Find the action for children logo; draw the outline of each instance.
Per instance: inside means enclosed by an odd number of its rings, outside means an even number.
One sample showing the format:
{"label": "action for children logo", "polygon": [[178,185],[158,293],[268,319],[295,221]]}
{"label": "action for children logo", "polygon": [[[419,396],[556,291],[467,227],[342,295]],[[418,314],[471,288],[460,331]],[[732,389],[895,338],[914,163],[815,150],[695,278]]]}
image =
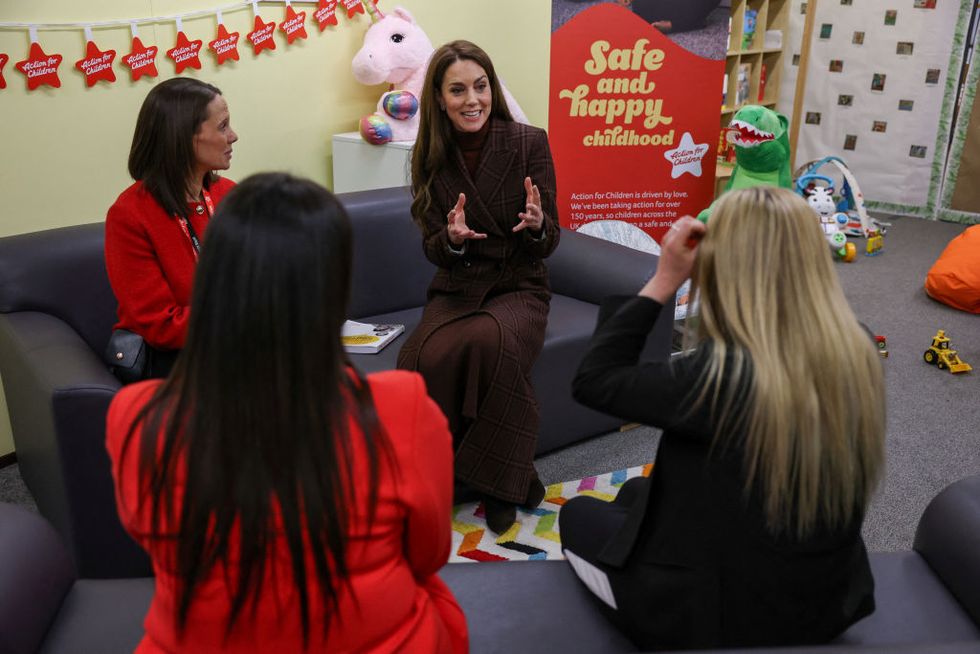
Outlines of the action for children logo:
{"label": "action for children logo", "polygon": [[709,149],[709,144],[696,144],[690,132],[685,132],[677,148],[665,152],[664,156],[673,166],[671,174],[673,179],[677,179],[685,173],[689,173],[697,178],[702,176],[702,161]]}

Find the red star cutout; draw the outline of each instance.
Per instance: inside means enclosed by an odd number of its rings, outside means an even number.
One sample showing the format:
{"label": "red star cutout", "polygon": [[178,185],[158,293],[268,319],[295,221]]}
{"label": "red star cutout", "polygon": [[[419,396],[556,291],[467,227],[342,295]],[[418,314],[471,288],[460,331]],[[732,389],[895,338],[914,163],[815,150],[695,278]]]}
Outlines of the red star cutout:
{"label": "red star cutout", "polygon": [[254,21],[254,30],[247,35],[247,39],[252,43],[254,55],[257,55],[264,50],[274,50],[276,46],[274,38],[275,22],[264,23],[260,16],[256,15]]}
{"label": "red star cutout", "polygon": [[155,78],[158,74],[155,64],[155,58],[158,52],[157,46],[144,47],[141,41],[138,37],[134,37],[132,43],[132,51],[121,59],[124,65],[131,69],[131,77],[133,81],[137,81],[144,75]]}
{"label": "red star cutout", "polygon": [[214,52],[217,58],[217,64],[220,65],[229,60],[239,61],[239,53],[237,47],[240,36],[239,32],[229,33],[224,24],[219,24],[216,39],[210,42],[208,47]]}
{"label": "red star cutout", "polygon": [[6,89],[6,82],[3,76],[3,69],[6,64],[9,60],[9,56],[0,52],[0,89]]}
{"label": "red star cutout", "polygon": [[319,0],[318,7],[313,15],[317,22],[321,32],[329,25],[338,26],[338,21],[335,13],[338,0]]}
{"label": "red star cutout", "polygon": [[87,41],[86,56],[75,63],[75,67],[85,75],[87,87],[92,87],[100,80],[109,83],[115,82],[116,78],[112,68],[112,63],[116,56],[116,50],[101,51],[93,41]]}
{"label": "red star cutout", "polygon": [[353,18],[357,13],[364,14],[365,12],[364,7],[360,0],[342,0],[347,12],[347,18]]}
{"label": "red star cutout", "polygon": [[177,41],[175,47],[167,51],[167,56],[173,60],[176,66],[176,74],[179,74],[187,68],[201,69],[201,64],[199,58],[202,42],[201,40],[190,41],[182,30],[178,35]]}
{"label": "red star cutout", "polygon": [[287,44],[292,44],[295,40],[308,38],[304,24],[306,17],[306,12],[301,12],[297,13],[291,6],[286,6],[286,18],[279,26],[280,30],[286,35],[287,40]]}
{"label": "red star cutout", "polygon": [[17,63],[15,67],[26,76],[29,90],[33,91],[41,85],[48,85],[58,89],[61,85],[57,70],[64,58],[59,54],[46,55],[38,42],[32,42],[28,58]]}

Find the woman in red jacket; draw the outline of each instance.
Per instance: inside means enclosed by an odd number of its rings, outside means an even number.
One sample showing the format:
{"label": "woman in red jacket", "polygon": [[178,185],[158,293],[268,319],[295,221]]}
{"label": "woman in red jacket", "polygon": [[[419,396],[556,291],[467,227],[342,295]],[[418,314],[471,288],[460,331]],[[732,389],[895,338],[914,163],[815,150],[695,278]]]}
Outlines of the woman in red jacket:
{"label": "woman in red jacket", "polygon": [[125,386],[111,403],[106,435],[121,522],[152,558],[157,586],[139,652],[394,652],[461,653],[467,650],[466,620],[450,592],[436,574],[448,559],[451,540],[452,444],[445,417],[427,395],[420,375],[396,370],[363,377],[349,364],[339,338],[348,302],[351,264],[351,228],[341,204],[321,186],[283,174],[266,174],[249,177],[230,193],[212,222],[193,293],[187,339],[170,377]]}
{"label": "woman in red jacket", "polygon": [[109,279],[118,303],[117,329],[126,329],[142,336],[149,348],[148,376],[166,376],[185,340],[193,275],[203,235],[216,206],[234,185],[213,172],[228,169],[237,135],[231,128],[227,103],[215,86],[190,78],[178,77],[160,83],[148,93],[138,117],[128,162],[129,173],[136,181],[122,193],[108,211],[106,222],[105,257]]}

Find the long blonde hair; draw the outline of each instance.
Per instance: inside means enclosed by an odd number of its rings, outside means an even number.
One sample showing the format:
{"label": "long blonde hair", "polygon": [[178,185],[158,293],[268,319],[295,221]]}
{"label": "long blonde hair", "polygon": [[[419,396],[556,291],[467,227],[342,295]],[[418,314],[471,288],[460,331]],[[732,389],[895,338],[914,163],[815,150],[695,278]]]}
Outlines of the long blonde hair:
{"label": "long blonde hair", "polygon": [[760,490],[769,528],[774,533],[794,532],[800,538],[819,526],[842,527],[865,510],[880,477],[884,456],[885,406],[883,374],[876,350],[851,310],[840,287],[827,242],[811,209],[800,197],[785,189],[757,187],[728,193],[715,207],[694,268],[693,286],[701,304],[696,339],[712,344],[696,407],[708,402],[717,417],[714,445],[728,446],[733,433],[744,433],[746,491]]}
{"label": "long blonde hair", "polygon": [[456,40],[439,47],[430,58],[420,100],[420,118],[418,135],[412,151],[411,164],[412,181],[411,188],[413,196],[412,211],[413,218],[424,231],[426,226],[422,217],[432,204],[431,186],[436,175],[449,161],[453,139],[453,126],[439,104],[443,80],[448,69],[454,63],[461,60],[472,60],[486,72],[491,92],[491,118],[512,121],[512,117],[489,55],[478,46],[469,41]]}

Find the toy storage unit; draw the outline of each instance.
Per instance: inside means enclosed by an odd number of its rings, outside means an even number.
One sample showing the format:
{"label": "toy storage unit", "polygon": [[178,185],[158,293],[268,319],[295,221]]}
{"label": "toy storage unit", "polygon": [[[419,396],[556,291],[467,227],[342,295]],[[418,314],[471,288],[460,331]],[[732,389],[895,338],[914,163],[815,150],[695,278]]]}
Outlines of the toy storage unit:
{"label": "toy storage unit", "polygon": [[[779,96],[780,77],[783,66],[783,44],[788,37],[789,13],[793,6],[800,6],[787,0],[731,0],[731,21],[728,50],[726,58],[726,72],[723,104],[721,108],[720,127],[727,127],[738,109],[747,104],[759,104],[775,110]],[[734,167],[719,158],[716,173],[716,196],[723,189]],[[755,33],[747,44],[743,43],[745,15],[749,9],[757,12]]]}
{"label": "toy storage unit", "polygon": [[342,193],[405,186],[410,185],[411,175],[410,164],[411,150],[415,141],[401,142],[393,142],[383,145],[372,145],[364,141],[358,132],[335,134],[332,139],[333,155],[333,193]]}

